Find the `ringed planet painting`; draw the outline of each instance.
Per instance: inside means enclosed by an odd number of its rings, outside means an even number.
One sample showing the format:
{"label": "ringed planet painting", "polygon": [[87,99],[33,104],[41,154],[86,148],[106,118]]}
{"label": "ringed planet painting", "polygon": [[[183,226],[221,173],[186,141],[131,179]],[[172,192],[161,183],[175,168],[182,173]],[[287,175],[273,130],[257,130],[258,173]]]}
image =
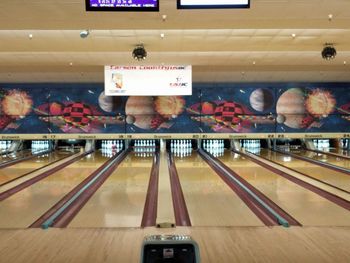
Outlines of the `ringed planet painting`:
{"label": "ringed planet painting", "polygon": [[267,84],[259,83],[236,84],[221,84],[220,89],[211,89],[209,84],[194,84],[193,96],[152,96],[114,97],[104,95],[103,84],[23,84],[19,85],[11,84],[4,84],[0,86],[0,129],[2,133],[16,134],[29,133],[138,133],[257,133],[284,132],[330,132],[337,131],[350,132],[350,96],[346,91],[345,84]]}

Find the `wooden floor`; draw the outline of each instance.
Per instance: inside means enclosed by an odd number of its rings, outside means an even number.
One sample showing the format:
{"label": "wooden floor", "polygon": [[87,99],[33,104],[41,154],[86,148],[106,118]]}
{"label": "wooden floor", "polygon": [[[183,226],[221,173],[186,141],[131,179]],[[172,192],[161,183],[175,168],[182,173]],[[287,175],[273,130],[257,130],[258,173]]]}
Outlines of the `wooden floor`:
{"label": "wooden floor", "polygon": [[217,227],[208,228],[200,227],[180,228],[167,230],[150,228],[144,229],[135,229],[131,228],[115,229],[57,229],[43,230],[39,229],[15,230],[0,230],[0,262],[17,263],[39,263],[43,262],[48,263],[55,262],[76,263],[123,262],[121,263],[138,262],[143,237],[150,234],[189,234],[198,242],[203,263],[210,262],[217,263],[250,262],[315,262],[319,263],[323,262],[338,263],[349,262],[350,256],[350,227],[298,227],[288,228],[276,227],[272,228],[264,227],[227,227],[223,228]]}
{"label": "wooden floor", "polygon": [[[137,158],[130,155],[95,194],[67,228],[46,230],[25,228],[66,193],[106,160],[98,152],[81,160],[11,197],[0,204],[0,263],[35,262],[78,262],[138,262],[143,238],[151,234],[189,234],[198,242],[201,252],[202,262],[228,263],[237,262],[350,262],[350,216],[349,212],[269,171],[244,158],[237,158],[227,151],[222,158],[223,162],[301,222],[305,226],[288,228],[278,227],[264,227],[250,211],[197,154],[182,159],[176,158],[176,165],[193,226],[189,228],[164,229],[150,228],[143,229],[139,228],[152,161],[152,158]],[[325,169],[303,161],[287,159],[262,151],[264,157],[274,157],[276,161],[318,176],[318,178],[331,180],[346,188],[348,177],[331,172],[326,173]],[[168,182],[164,182],[165,188],[170,193]],[[167,207],[172,209],[171,201],[167,201]],[[164,175],[161,171],[160,180],[164,179]],[[164,206],[159,206],[160,214]]]}

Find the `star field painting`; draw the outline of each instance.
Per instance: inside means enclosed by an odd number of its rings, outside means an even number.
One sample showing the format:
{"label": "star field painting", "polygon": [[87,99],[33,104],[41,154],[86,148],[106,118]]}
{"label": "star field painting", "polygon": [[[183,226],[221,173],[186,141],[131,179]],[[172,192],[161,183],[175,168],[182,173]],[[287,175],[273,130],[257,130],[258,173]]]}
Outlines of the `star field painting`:
{"label": "star field painting", "polygon": [[112,97],[104,95],[103,84],[0,84],[0,132],[4,134],[37,134],[64,133],[68,134],[143,133],[293,133],[350,132],[350,84],[342,83],[273,83],[246,83],[242,84],[229,83],[215,84],[194,84],[192,96]]}

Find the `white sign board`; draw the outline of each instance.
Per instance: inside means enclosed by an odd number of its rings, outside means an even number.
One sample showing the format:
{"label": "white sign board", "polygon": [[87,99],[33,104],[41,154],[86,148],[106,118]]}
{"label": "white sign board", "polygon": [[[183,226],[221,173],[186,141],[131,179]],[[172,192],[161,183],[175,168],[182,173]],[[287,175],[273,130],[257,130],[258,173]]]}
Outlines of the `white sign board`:
{"label": "white sign board", "polygon": [[250,0],[178,0],[178,7],[181,8],[186,8],[186,6],[194,8],[199,7],[197,8],[203,7],[203,8],[207,7],[208,8],[212,7],[217,8],[222,8],[229,7],[227,8],[244,7],[249,7],[250,3]]}
{"label": "white sign board", "polygon": [[188,95],[192,95],[192,66],[105,66],[105,94],[108,96],[157,96]]}

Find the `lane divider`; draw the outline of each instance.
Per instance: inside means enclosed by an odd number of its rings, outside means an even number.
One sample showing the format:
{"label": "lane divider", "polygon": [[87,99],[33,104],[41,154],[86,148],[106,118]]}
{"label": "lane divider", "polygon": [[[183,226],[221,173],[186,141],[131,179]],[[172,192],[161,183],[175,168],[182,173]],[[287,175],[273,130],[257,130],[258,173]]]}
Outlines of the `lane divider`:
{"label": "lane divider", "polygon": [[153,163],[150,176],[147,193],[144,207],[142,220],[141,223],[141,227],[145,227],[156,226],[157,211],[158,207],[157,208],[158,202],[158,192],[159,174],[159,170],[160,158],[159,151],[157,151],[154,155],[153,159]]}
{"label": "lane divider", "polygon": [[276,168],[257,159],[258,158],[260,158],[270,162],[275,163],[274,162],[266,158],[250,153],[248,154],[243,152],[237,151],[233,151],[251,160],[261,166],[266,168],[275,173],[308,190],[309,190],[330,201],[350,211],[350,202],[345,199],[338,196],[322,189],[309,183],[302,180],[291,175]]}
{"label": "lane divider", "polygon": [[52,152],[52,150],[47,150],[49,151],[43,151],[37,152],[29,156],[24,157],[17,159],[16,159],[2,163],[0,163],[0,169],[2,169],[24,161],[29,160],[42,155],[45,154]]}
{"label": "lane divider", "polygon": [[290,215],[262,193],[251,185],[241,177],[216,158],[210,155],[201,149],[199,151],[200,155],[208,164],[225,182],[246,204],[261,220],[265,225],[270,226],[277,225],[281,225],[285,227],[289,227],[290,225],[301,226],[299,222]]}
{"label": "lane divider", "polygon": [[98,169],[87,178],[64,197],[36,221],[29,227],[40,227],[44,229],[51,227],[66,227],[81,209],[110,175],[125,158],[129,154],[130,150],[128,149],[119,154],[114,156],[106,162]]}
{"label": "lane divider", "polygon": [[40,174],[24,182],[19,184],[16,186],[5,191],[1,193],[0,194],[0,201],[2,201],[20,191],[47,177],[60,170],[69,165],[86,156],[90,154],[94,151],[89,151],[78,155],[78,156],[67,161],[61,164],[56,166],[51,169]]}
{"label": "lane divider", "polygon": [[43,166],[33,170],[18,177],[12,179],[1,184],[0,183],[0,187],[1,187],[5,185],[13,182],[24,177],[39,171],[48,167],[56,163],[68,158],[72,156],[77,153],[73,153],[56,160],[47,164]]}
{"label": "lane divider", "polygon": [[290,156],[297,159],[311,163],[339,172],[350,176],[350,170],[345,168],[340,167],[335,165],[329,164],[324,163],[320,161],[314,160],[310,158],[300,156],[296,154],[284,151],[276,150],[271,150],[273,151]]}
{"label": "lane divider", "polygon": [[191,222],[183,193],[181,185],[173,157],[172,153],[168,150],[167,153],[168,166],[171,186],[173,204],[175,220],[175,224],[178,226],[191,226]]}

